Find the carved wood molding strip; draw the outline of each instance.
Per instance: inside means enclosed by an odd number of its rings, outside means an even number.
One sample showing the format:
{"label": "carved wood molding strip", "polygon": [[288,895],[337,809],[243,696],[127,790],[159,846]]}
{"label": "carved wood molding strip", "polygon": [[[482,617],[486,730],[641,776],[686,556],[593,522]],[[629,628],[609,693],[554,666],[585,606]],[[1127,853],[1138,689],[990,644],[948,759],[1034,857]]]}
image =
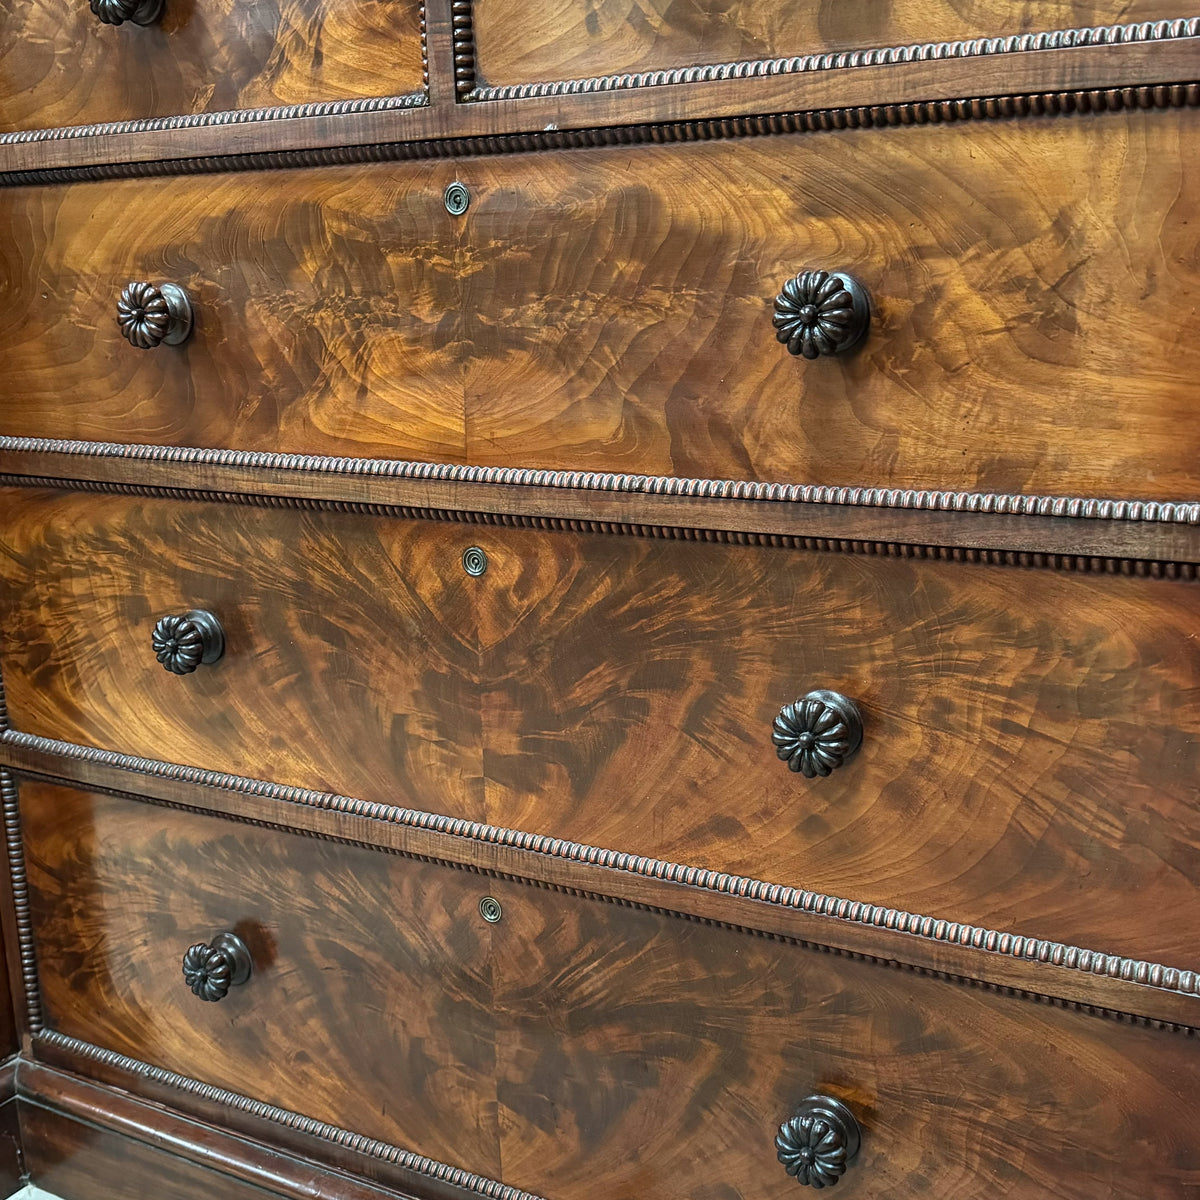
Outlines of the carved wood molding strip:
{"label": "carved wood molding strip", "polygon": [[[425,831],[459,842],[508,847],[533,857],[558,860],[755,902],[771,908],[801,912],[841,926],[888,931],[904,941],[946,944],[980,955],[1054,967],[1077,976],[1102,978],[1189,998],[1200,996],[1200,973],[1028,936],[993,931],[982,927],[731,874],[428,812],[388,805],[189,766],[127,755],[9,730],[0,734],[0,746],[24,749],[55,760],[96,764],[146,779],[176,780],[202,788],[260,798],[297,808],[344,814],[365,822]],[[597,887],[575,888],[589,895],[626,904],[629,900],[604,889],[601,875],[594,875]],[[460,866],[463,858],[415,851],[414,856]],[[693,919],[711,920],[701,915],[652,903],[647,905]],[[35,770],[12,754],[7,765],[16,770]],[[161,798],[137,793],[137,783],[131,779],[129,791],[138,798],[162,803]],[[519,873],[502,872],[513,878],[545,885],[547,881]],[[835,941],[811,943],[840,952],[848,949]],[[329,837],[328,831],[310,828],[302,832]],[[903,958],[881,960],[905,966]],[[13,787],[12,816],[18,817]],[[742,928],[741,922],[713,921]]]}
{"label": "carved wood molding strip", "polygon": [[[458,8],[469,7],[469,0],[455,0],[456,68],[460,90],[469,101],[523,99],[766,76],[873,67],[925,61],[968,58],[1092,46],[1179,39],[1200,36],[1200,17],[1055,30],[1045,32],[935,43],[916,44],[760,60],[748,60],[645,72],[492,87],[473,87],[476,72],[473,54],[459,75],[458,39]],[[474,45],[469,23],[463,38],[463,46]]]}
{"label": "carved wood molding strip", "polygon": [[317,101],[265,108],[226,110],[60,127],[16,131],[0,134],[0,146],[129,134],[307,118],[402,110],[426,106],[428,102],[426,92],[336,101]]}
{"label": "carved wood molding strip", "polygon": [[[855,554],[928,561],[943,561],[1012,568],[1050,570],[1185,582],[1200,580],[1200,563],[1032,551],[813,536],[489,512],[250,493],[7,474],[0,471],[0,485],[79,491],[305,511],[326,511],[409,520],[442,521],[476,525],[601,535],[642,537],[824,553]],[[0,687],[0,729],[5,728],[3,691]]]}
{"label": "carved wood molding strip", "polygon": [[528,132],[178,158],[0,172],[0,187],[107,179],[445,158],[551,150],[701,141],[849,129],[949,123],[957,121],[1041,117],[1200,106],[1200,81],[833,108],[663,123]]}
{"label": "carved wood molding strip", "polygon": [[65,1051],[78,1058],[112,1068],[132,1077],[149,1081],[252,1116],[382,1161],[417,1175],[459,1188],[465,1192],[492,1200],[540,1200],[536,1195],[369,1137],[199,1081],[55,1031],[42,1029],[35,1035],[35,1046],[40,1043]]}
{"label": "carved wood molding strip", "polygon": [[512,467],[486,467],[395,459],[368,459],[284,453],[0,436],[0,452],[56,455],[234,467],[273,471],[527,487],[546,489],[839,506],[1194,525],[1200,525],[1200,502],[1174,502],[883,488],[864,486],[832,486]]}
{"label": "carved wood molding strip", "polygon": [[35,1033],[43,1027],[43,1018],[22,837],[17,784],[11,772],[0,766],[0,810],[3,816],[7,858],[17,937],[22,993],[25,1004],[25,1018],[29,1029]]}

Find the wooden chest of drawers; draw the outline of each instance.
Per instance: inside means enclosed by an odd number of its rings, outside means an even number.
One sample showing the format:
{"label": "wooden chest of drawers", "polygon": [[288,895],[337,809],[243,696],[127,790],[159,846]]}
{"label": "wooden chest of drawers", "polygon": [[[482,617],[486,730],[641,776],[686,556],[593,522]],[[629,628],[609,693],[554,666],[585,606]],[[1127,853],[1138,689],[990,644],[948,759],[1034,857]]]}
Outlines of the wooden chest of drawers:
{"label": "wooden chest of drawers", "polygon": [[0,380],[0,766],[9,871],[0,910],[17,1027],[0,1099],[28,1178],[68,1200],[148,1195],[435,1200],[781,1200],[803,1186],[890,1200],[1177,1198],[1200,1192],[1200,982],[1192,935],[1200,915],[1200,511],[1194,426],[1200,296],[1200,19],[1163,4],[669,4],[333,3],[0,3]]}

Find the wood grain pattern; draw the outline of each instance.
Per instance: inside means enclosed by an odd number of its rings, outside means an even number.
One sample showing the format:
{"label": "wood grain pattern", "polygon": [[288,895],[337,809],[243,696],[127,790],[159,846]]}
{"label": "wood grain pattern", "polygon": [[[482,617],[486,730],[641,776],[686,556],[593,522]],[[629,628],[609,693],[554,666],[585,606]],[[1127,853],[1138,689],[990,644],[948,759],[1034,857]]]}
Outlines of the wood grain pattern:
{"label": "wood grain pattern", "polygon": [[[4,533],[3,643],[6,651],[5,682],[12,714],[31,730],[68,729],[82,740],[139,746],[141,754],[216,763],[239,772],[483,818],[473,581],[461,570],[462,534],[450,526],[320,514],[302,514],[148,501],[130,508],[124,498],[40,499],[16,493],[4,510],[15,523]],[[149,637],[159,616],[198,607],[213,611],[226,629],[226,653],[220,661],[183,678],[170,675],[156,662]]]}
{"label": "wood grain pattern", "polygon": [[402,94],[422,89],[421,15],[418,0],[270,0],[241,5],[231,0],[166,0],[163,17],[152,26],[106,26],[77,0],[4,0],[0,5],[0,131]]}
{"label": "wood grain pattern", "polygon": [[[14,727],[31,733],[440,812],[1193,969],[1200,872],[1200,815],[1191,784],[1200,765],[1194,638],[1200,595],[1195,583],[1022,572],[974,565],[391,521],[381,518],[273,512],[174,501],[15,492],[0,570],[6,689]],[[775,758],[769,731],[778,708],[815,687],[832,687],[857,701],[867,722],[864,750],[829,779],[803,781]],[[162,671],[148,650],[148,632],[159,611],[210,606],[226,624],[229,649],[223,662],[180,680]],[[488,574],[470,581],[459,558],[475,542],[488,552]]]}
{"label": "wood grain pattern", "polygon": [[[32,1180],[64,1200],[119,1200],[143,1194],[188,1200],[219,1195],[224,1200],[263,1200],[268,1196],[302,1200],[411,1200],[412,1193],[382,1188],[263,1145],[249,1143],[221,1126],[189,1120],[163,1107],[139,1101],[124,1091],[103,1087],[30,1061],[21,1063],[22,1131]],[[461,1191],[429,1192],[429,1200],[464,1200]]]}
{"label": "wood grain pattern", "polygon": [[[819,1088],[847,1100],[864,1125],[864,1151],[845,1183],[882,1198],[1062,1195],[1094,1200],[1098,1178],[1112,1197],[1177,1197],[1200,1182],[1190,1106],[1200,1054],[1197,1043],[763,938],[344,847],[26,781],[22,801],[47,1007],[55,1027],[207,1080],[341,1114],[443,1150],[493,1162],[504,1182],[565,1200],[782,1200],[796,1189],[773,1158],[774,1129],[801,1097]],[[194,1011],[167,948],[210,926],[235,919],[258,928],[271,953],[239,996]],[[435,1120],[446,1079],[473,1117]],[[475,908],[484,889],[503,905],[502,921],[488,927]],[[307,1057],[340,1067],[318,1074]]]}
{"label": "wood grain pattern", "polygon": [[[8,382],[4,433],[774,481],[1194,499],[1192,395],[1200,348],[1183,334],[1200,295],[1192,248],[1195,205],[1182,165],[1200,151],[1200,113],[1123,113],[1057,122],[851,131],[716,144],[543,154],[535,173],[522,158],[174,180],[167,195],[138,180],[7,191],[0,203],[16,234],[0,262],[12,299],[0,335],[0,365]],[[775,342],[769,311],[780,284],[799,267],[822,264],[854,271],[871,292],[877,313],[863,349],[843,360],[796,361]],[[189,346],[141,353],[121,342],[111,313],[118,287],[135,275],[176,280],[194,294],[200,325]],[[445,213],[439,194],[455,173],[471,187],[474,203],[458,226]],[[109,218],[138,211],[136,225]]]}
{"label": "wood grain pattern", "polygon": [[472,0],[478,81],[493,86],[665,70],[679,67],[1009,35],[1120,22],[1150,21],[1180,16],[1179,4],[1170,0],[1142,0],[1131,5],[1082,0],[1055,0],[1015,4],[1004,0],[965,3],[961,0],[897,0],[884,4],[863,0],[833,0],[797,5],[778,0],[698,0],[685,6],[661,0],[603,0],[585,5],[565,0],[546,0],[536,5],[518,5],[509,0]]}
{"label": "wood grain pattern", "polygon": [[[252,1097],[493,1177],[499,1172],[494,1073],[495,1039],[491,1006],[491,927],[478,915],[479,887],[469,876],[352,847],[37,784],[21,787],[47,1025],[58,1030]],[[180,965],[185,949],[226,929],[239,933],[255,958],[252,979],[218,1003],[202,1003],[184,985]],[[447,875],[463,882],[447,891],[439,882]]]}

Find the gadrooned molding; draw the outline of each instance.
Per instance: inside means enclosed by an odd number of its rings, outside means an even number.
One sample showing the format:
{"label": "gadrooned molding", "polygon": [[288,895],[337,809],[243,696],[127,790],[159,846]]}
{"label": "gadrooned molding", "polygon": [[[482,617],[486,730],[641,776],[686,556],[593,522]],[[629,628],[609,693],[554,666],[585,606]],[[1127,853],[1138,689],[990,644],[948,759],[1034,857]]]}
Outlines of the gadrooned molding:
{"label": "gadrooned molding", "polygon": [[137,134],[215,126],[236,125],[304,118],[313,118],[411,109],[426,106],[428,99],[425,91],[400,95],[331,101],[311,102],[281,106],[196,113],[69,126],[17,131],[0,134],[0,146],[116,135]]}
{"label": "gadrooned molding", "polygon": [[0,452],[59,454],[69,457],[106,458],[311,473],[617,493],[843,506],[1195,525],[1200,523],[1200,502],[1169,502],[1013,494],[810,485],[511,467],[486,467],[394,459],[369,459],[236,450],[0,436]]}
{"label": "gadrooned molding", "polygon": [[676,143],[851,129],[948,123],[969,120],[1058,116],[1200,106],[1200,82],[1179,83],[942,100],[814,110],[754,116],[467,137],[153,160],[0,172],[0,187],[107,179],[417,160],[551,150]]}
{"label": "gadrooned molding", "polygon": [[[1041,569],[1194,583],[1200,576],[1200,564],[1194,562],[1063,554],[1050,552],[818,537],[679,526],[478,511],[209,490],[0,473],[0,485],[88,492],[301,511],[326,511],[409,520],[442,521],[476,525],[585,534],[626,536],[825,553],[855,554],[923,561],[936,561],[1027,569]],[[4,728],[3,696],[0,692],[0,729]]]}
{"label": "gadrooned molding", "polygon": [[109,751],[9,730],[0,733],[0,742],[67,760],[84,761],[148,777],[178,780],[203,787],[266,798],[287,805],[343,813],[362,819],[423,830],[469,841],[507,846],[530,853],[752,900],[777,908],[798,910],[850,925],[880,928],[921,940],[969,948],[990,955],[1046,964],[1088,976],[1110,978],[1187,996],[1200,996],[1200,973],[1023,935],[1012,934],[794,887],[582,844],[558,838],[406,808]]}
{"label": "gadrooned molding", "polygon": [[121,1071],[134,1077],[181,1091],[187,1094],[297,1131],[491,1200],[541,1200],[536,1195],[411,1151],[209,1084],[52,1030],[40,1030],[34,1042],[58,1048],[79,1058]]}
{"label": "gadrooned molding", "polygon": [[[473,87],[476,73],[473,52],[459,77],[458,88],[472,102],[584,94],[658,86],[884,66],[916,62],[971,58],[1037,51],[1182,39],[1200,35],[1200,16],[1147,22],[1064,29],[998,37],[872,48],[761,60],[746,60],[673,69],[491,87]],[[470,27],[469,0],[456,0],[456,7],[468,7],[464,44],[473,47],[473,34]],[[459,71],[456,39],[456,77]]]}
{"label": "gadrooned molding", "polygon": [[29,1029],[35,1033],[43,1029],[43,1020],[23,845],[17,784],[12,772],[0,766],[0,808],[3,814],[5,840],[18,943],[22,989],[26,1010],[25,1015]]}

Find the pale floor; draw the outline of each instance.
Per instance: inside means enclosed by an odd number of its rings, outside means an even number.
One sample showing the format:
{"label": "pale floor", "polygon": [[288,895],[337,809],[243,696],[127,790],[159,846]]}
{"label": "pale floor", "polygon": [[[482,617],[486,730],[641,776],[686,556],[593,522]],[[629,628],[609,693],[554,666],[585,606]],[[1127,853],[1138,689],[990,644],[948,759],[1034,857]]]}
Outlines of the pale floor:
{"label": "pale floor", "polygon": [[58,1200],[52,1194],[37,1188],[31,1185],[27,1185],[26,1187],[11,1195],[7,1200]]}

